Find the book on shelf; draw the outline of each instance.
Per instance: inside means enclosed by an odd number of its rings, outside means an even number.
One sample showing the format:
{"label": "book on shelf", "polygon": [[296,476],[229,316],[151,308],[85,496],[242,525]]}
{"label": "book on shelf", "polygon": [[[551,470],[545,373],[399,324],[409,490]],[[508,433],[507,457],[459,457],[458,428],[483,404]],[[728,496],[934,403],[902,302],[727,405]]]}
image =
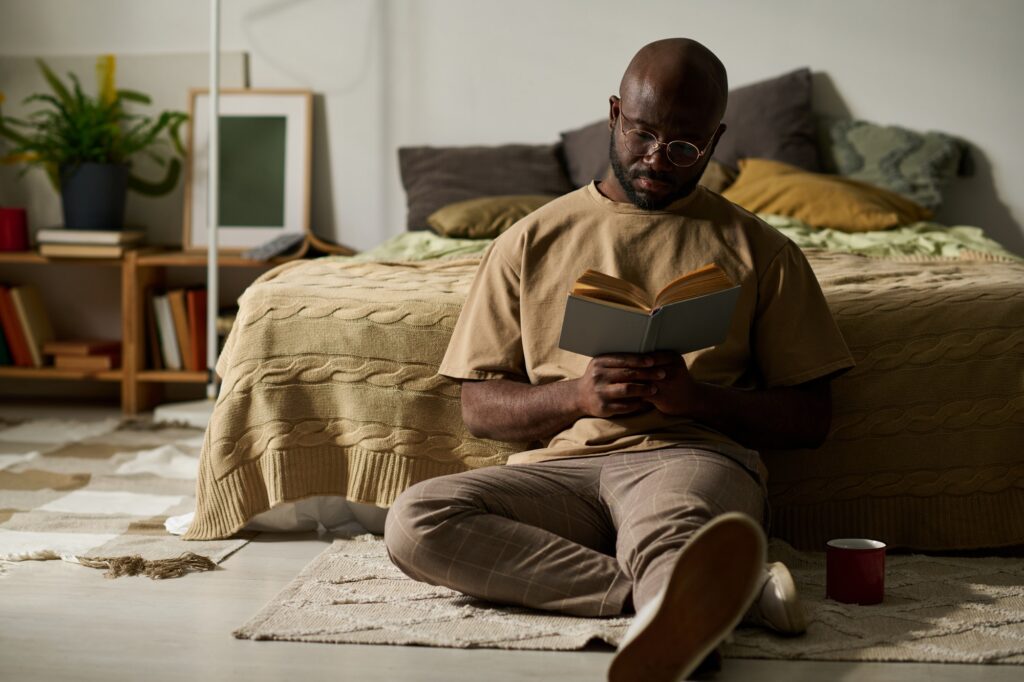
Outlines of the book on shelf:
{"label": "book on shelf", "polygon": [[146,341],[146,366],[155,370],[160,370],[164,368],[161,350],[160,337],[157,328],[156,313],[154,305],[154,299],[155,293],[151,288],[147,288],[145,294],[145,306],[144,311],[147,343]]}
{"label": "book on shelf", "polygon": [[186,301],[188,317],[189,347],[192,357],[193,370],[201,371],[207,369],[207,293],[205,289],[194,288],[186,291]]}
{"label": "book on shelf", "polygon": [[0,286],[0,322],[15,366],[24,367],[34,367],[33,359],[12,298],[9,287]]}
{"label": "book on shelf", "polygon": [[174,320],[167,294],[154,294],[153,299],[154,314],[160,342],[160,350],[164,368],[171,370],[182,370],[182,360],[174,325]]}
{"label": "book on shelf", "polygon": [[640,353],[662,350],[686,353],[715,345],[723,341],[728,331],[741,288],[733,283],[723,270],[713,263],[676,277],[653,295],[626,280],[588,269],[577,280],[567,299],[559,345],[562,349],[589,356],[611,353]]}
{"label": "book on shelf", "polygon": [[40,255],[47,257],[86,258],[121,258],[129,250],[136,248],[132,245],[116,244],[107,245],[103,244],[77,244],[55,243],[44,243],[39,246]]}
{"label": "book on shelf", "polygon": [[89,339],[78,339],[74,340],[56,340],[48,342],[43,346],[44,354],[59,356],[89,356],[119,354],[121,347],[121,342],[117,340]]}
{"label": "book on shelf", "polygon": [[32,360],[33,367],[44,367],[43,345],[54,339],[54,333],[52,325],[37,288],[30,284],[11,287],[10,293]]}
{"label": "book on shelf", "polygon": [[43,353],[54,357],[54,366],[59,369],[65,369],[95,371],[114,369],[119,366],[121,353],[121,342],[116,340],[84,339],[58,340],[47,342],[43,347]]}
{"label": "book on shelf", "polygon": [[41,244],[77,244],[114,245],[137,244],[143,241],[145,234],[142,230],[85,230],[54,228],[45,228],[37,231],[35,237],[37,242]]}
{"label": "book on shelf", "polygon": [[194,371],[194,357],[191,350],[188,326],[188,319],[186,293],[185,289],[175,289],[167,292],[167,298],[170,306],[176,339],[178,344],[182,367],[188,371]]}
{"label": "book on shelf", "polygon": [[0,328],[0,366],[9,366],[13,364],[13,359],[6,341],[6,338],[3,332],[2,328]]}
{"label": "book on shelf", "polygon": [[56,355],[54,358],[54,364],[57,369],[64,369],[94,371],[99,371],[115,369],[120,363],[120,357],[119,353],[111,353],[109,354],[85,355]]}

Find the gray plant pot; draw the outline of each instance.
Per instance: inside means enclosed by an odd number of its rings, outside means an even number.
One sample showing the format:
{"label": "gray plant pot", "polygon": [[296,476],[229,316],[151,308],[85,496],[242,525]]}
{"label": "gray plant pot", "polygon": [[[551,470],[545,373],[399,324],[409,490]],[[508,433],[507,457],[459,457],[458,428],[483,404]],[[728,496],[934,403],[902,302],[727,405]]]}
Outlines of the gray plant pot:
{"label": "gray plant pot", "polygon": [[69,229],[96,230],[123,230],[124,215],[129,169],[127,164],[82,163],[82,164],[60,166],[61,191],[64,217],[64,228]]}

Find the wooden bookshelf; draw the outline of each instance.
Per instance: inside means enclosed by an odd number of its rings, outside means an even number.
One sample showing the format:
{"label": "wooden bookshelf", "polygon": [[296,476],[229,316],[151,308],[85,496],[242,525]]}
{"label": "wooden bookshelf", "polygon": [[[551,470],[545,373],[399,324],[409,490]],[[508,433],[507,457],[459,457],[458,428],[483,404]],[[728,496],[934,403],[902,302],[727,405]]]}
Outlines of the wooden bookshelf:
{"label": "wooden bookshelf", "polygon": [[123,372],[119,369],[98,371],[72,370],[53,367],[24,367],[2,366],[0,370],[0,378],[17,379],[48,379],[118,381],[123,381]]}
{"label": "wooden bookshelf", "polygon": [[[206,371],[156,370],[146,367],[146,289],[163,286],[169,270],[180,268],[198,268],[197,275],[205,282],[206,254],[148,248],[127,252],[123,258],[55,258],[43,256],[36,252],[0,252],[0,264],[6,263],[39,266],[54,264],[120,268],[121,296],[121,367],[113,370],[93,371],[59,369],[55,367],[0,367],[0,381],[13,381],[47,379],[120,382],[122,411],[131,415],[149,409],[160,400],[163,387],[169,384],[205,384],[208,379]],[[260,261],[225,254],[217,259],[219,268],[250,268],[265,270],[304,255],[304,248],[297,254]]]}

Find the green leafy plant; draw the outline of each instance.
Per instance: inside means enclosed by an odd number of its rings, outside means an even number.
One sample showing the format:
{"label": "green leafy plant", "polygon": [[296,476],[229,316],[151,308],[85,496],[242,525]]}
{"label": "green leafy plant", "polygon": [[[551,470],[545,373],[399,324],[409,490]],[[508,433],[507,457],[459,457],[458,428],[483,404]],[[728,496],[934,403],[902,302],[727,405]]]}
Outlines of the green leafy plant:
{"label": "green leafy plant", "polygon": [[[127,110],[126,103],[149,105],[151,101],[148,96],[136,91],[115,88],[116,61],[112,55],[105,55],[96,60],[97,94],[94,98],[85,94],[76,75],[69,72],[70,88],[61,81],[44,61],[36,60],[53,93],[30,95],[24,102],[43,105],[23,119],[5,116],[0,109],[0,137],[6,138],[12,147],[2,161],[10,163],[26,163],[43,167],[57,189],[60,185],[60,168],[84,163],[129,164],[134,155],[143,154],[165,169],[164,177],[154,183],[130,174],[128,187],[143,194],[156,196],[170,192],[178,182],[185,153],[180,140],[180,128],[187,120],[187,114],[176,111],[164,111],[154,118]],[[0,92],[0,107],[4,101]]]}

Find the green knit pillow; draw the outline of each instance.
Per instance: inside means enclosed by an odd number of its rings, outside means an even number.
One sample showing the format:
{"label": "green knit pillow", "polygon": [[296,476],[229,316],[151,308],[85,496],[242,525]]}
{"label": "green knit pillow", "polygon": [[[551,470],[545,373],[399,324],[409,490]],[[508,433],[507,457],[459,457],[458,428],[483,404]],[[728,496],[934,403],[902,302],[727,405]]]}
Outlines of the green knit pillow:
{"label": "green knit pillow", "polygon": [[826,167],[841,175],[878,186],[900,194],[927,208],[936,209],[942,204],[941,190],[959,171],[966,149],[964,143],[948,135],[937,132],[920,133],[897,126],[883,126],[864,121],[844,119],[826,123],[828,132],[824,153]]}

